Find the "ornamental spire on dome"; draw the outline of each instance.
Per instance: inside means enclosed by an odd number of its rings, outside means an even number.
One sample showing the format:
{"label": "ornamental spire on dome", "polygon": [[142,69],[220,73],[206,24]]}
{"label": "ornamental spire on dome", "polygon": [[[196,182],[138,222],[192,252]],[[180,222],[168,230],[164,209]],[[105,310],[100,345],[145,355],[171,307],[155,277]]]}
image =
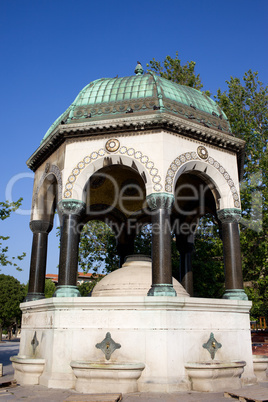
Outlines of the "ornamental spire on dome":
{"label": "ornamental spire on dome", "polygon": [[144,71],[140,62],[138,61],[137,60],[137,65],[134,72],[135,72],[136,75],[142,75]]}

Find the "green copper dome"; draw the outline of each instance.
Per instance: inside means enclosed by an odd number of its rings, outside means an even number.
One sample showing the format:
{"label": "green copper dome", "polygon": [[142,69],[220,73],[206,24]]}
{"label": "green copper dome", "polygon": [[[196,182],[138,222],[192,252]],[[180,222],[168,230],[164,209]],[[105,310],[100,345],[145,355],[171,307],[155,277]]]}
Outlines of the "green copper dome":
{"label": "green copper dome", "polygon": [[218,129],[226,132],[230,132],[230,127],[227,119],[224,113],[214,101],[194,88],[178,84],[160,77],[154,73],[150,72],[143,74],[142,68],[138,68],[139,63],[135,71],[137,75],[119,78],[103,78],[92,82],[82,89],[72,104],[51,126],[44,137],[43,141],[50,135],[59,124],[70,124],[98,120],[109,119],[116,117],[136,116],[146,113],[159,113],[168,112],[186,118],[209,127]]}

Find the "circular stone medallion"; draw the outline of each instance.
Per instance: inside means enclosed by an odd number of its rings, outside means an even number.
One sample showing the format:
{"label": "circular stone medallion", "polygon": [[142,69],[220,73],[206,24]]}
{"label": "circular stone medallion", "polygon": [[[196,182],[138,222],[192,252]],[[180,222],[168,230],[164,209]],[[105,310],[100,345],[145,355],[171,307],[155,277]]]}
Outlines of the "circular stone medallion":
{"label": "circular stone medallion", "polygon": [[197,149],[198,156],[202,159],[207,159],[208,157],[208,153],[207,149],[203,146],[199,146]]}
{"label": "circular stone medallion", "polygon": [[106,150],[110,152],[114,152],[117,151],[120,145],[119,141],[116,139],[111,139],[107,141],[105,145]]}

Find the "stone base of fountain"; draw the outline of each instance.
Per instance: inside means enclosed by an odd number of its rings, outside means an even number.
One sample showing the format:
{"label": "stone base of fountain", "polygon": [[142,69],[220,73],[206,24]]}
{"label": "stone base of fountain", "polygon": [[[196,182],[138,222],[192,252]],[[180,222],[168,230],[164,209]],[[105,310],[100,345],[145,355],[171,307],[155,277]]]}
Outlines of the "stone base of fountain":
{"label": "stone base of fountain", "polygon": [[[33,346],[33,342],[35,338],[36,355],[47,362],[38,383],[51,388],[61,388],[66,389],[75,387],[76,378],[70,362],[104,362],[103,351],[95,347],[109,331],[113,340],[121,345],[120,349],[115,350],[109,362],[113,363],[124,362],[141,362],[146,365],[137,382],[139,392],[174,392],[191,390],[188,371],[185,367],[187,362],[202,362],[210,359],[210,354],[202,345],[208,341],[212,330],[216,340],[223,345],[217,352],[215,359],[222,361],[247,361],[241,379],[242,384],[253,384],[256,380],[253,369],[249,315],[251,302],[245,301],[157,296],[119,296],[115,297],[82,297],[78,298],[58,297],[27,302],[20,305],[23,312],[20,348],[20,355],[30,356]],[[16,371],[15,378],[24,374]]]}
{"label": "stone base of fountain", "polygon": [[17,382],[22,385],[39,385],[39,378],[43,371],[45,363],[45,359],[37,358],[33,358],[25,356],[21,356],[17,355],[19,356],[14,356],[10,358],[13,367],[15,371],[14,376]]}
{"label": "stone base of fountain", "polygon": [[112,363],[108,362],[102,362],[72,361],[70,364],[73,370],[76,380],[75,387],[76,391],[84,393],[129,393],[138,391],[138,386],[137,381],[140,377],[145,366],[143,363],[122,363],[116,362]]}
{"label": "stone base of fountain", "polygon": [[211,392],[218,392],[230,388],[234,389],[238,389],[242,387],[241,380],[241,376],[243,372],[246,365],[246,361],[225,362],[227,361],[203,361],[205,362],[191,363],[187,363],[185,367],[190,378],[192,386],[192,390],[196,391]]}
{"label": "stone base of fountain", "polygon": [[268,381],[267,373],[268,365],[268,356],[266,355],[253,355],[253,362],[254,374],[256,375],[258,382]]}

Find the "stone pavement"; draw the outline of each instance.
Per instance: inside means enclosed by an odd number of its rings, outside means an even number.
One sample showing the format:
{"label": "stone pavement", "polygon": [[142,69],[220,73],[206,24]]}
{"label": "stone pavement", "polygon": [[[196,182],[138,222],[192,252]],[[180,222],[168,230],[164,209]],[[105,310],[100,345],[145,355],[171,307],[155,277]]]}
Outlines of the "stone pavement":
{"label": "stone pavement", "polygon": [[[187,392],[174,393],[170,394],[156,393],[135,393],[120,395],[122,394],[104,395],[82,394],[72,390],[50,389],[40,385],[30,386],[23,386],[17,385],[13,380],[13,369],[8,357],[18,354],[19,342],[13,341],[0,343],[0,360],[3,364],[3,377],[0,377],[0,402],[12,400],[15,401],[23,401],[40,402],[45,401],[54,402],[116,402],[121,400],[123,402],[183,402],[226,402],[237,401],[238,399],[228,398],[224,397],[224,392],[215,393]],[[245,388],[245,390],[250,390],[252,395],[263,394],[263,401],[268,400],[268,382]]]}
{"label": "stone pavement", "polygon": [[[84,394],[78,393],[73,390],[69,390],[49,389],[43,386],[36,385],[34,386],[20,386],[14,384],[8,387],[0,387],[0,402],[5,401],[23,401],[40,402],[44,401],[55,402],[116,402],[121,400],[123,402],[201,402],[225,402],[238,401],[238,399],[228,398],[225,397],[223,392],[216,393],[184,392],[168,394],[158,393],[134,393],[122,395],[122,399],[120,399],[120,394],[113,394],[109,399],[107,395],[99,398],[97,394]],[[251,390],[251,395],[262,393],[264,396],[263,401],[268,401],[268,383],[262,383],[260,384],[245,388],[245,390]]]}

